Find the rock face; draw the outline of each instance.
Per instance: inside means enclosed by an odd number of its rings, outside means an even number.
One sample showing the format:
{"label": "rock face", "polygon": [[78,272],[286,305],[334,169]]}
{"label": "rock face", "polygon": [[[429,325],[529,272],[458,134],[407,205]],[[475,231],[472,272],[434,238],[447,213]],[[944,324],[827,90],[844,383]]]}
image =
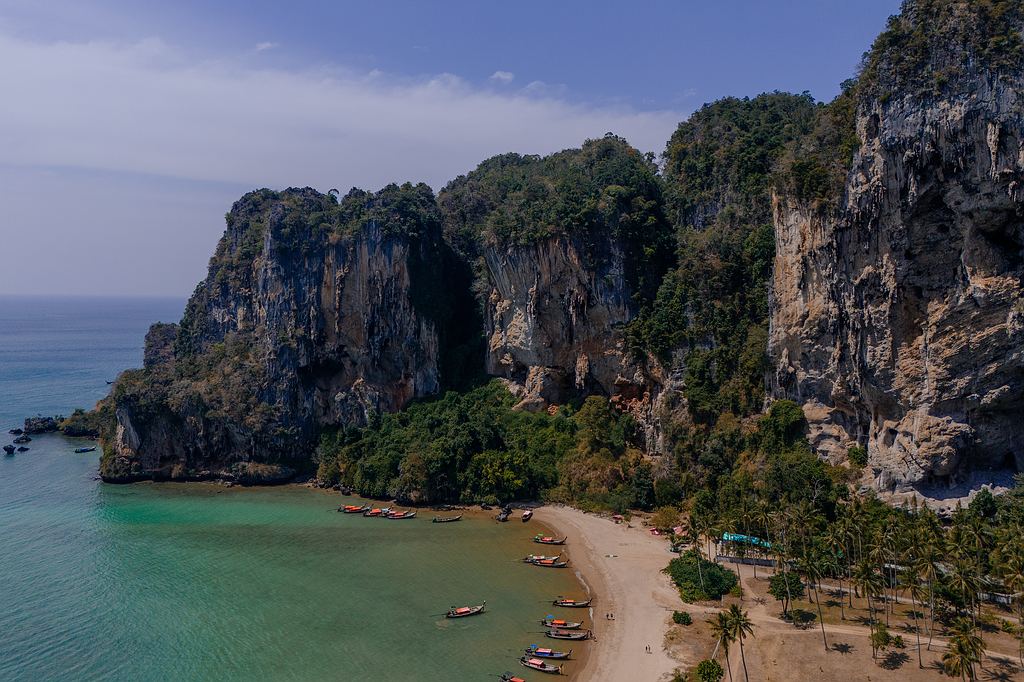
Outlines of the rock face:
{"label": "rock face", "polygon": [[24,428],[23,432],[26,434],[37,434],[58,431],[58,422],[56,418],[47,416],[25,417],[24,424]]}
{"label": "rock face", "polygon": [[489,291],[485,302],[486,368],[488,374],[509,378],[524,388],[523,407],[540,409],[550,403],[562,403],[574,394],[616,394],[619,388],[637,378],[624,347],[621,327],[635,315],[629,290],[625,281],[621,254],[612,243],[608,245],[611,256],[600,269],[588,267],[577,244],[570,237],[554,237],[523,246],[487,248],[484,253]]}
{"label": "rock face", "polygon": [[856,117],[860,142],[839,210],[827,210],[784,194],[775,197],[776,252],[769,347],[773,367],[769,379],[770,393],[802,402],[811,427],[812,443],[832,460],[842,461],[851,445],[865,446],[877,487],[952,483],[966,468],[1024,469],[1024,288],[1024,210],[1024,89],[1020,80],[982,71],[969,74],[939,96],[908,95],[862,99]]}
{"label": "rock face", "polygon": [[117,431],[100,471],[110,481],[152,477],[197,478],[220,475],[242,481],[275,480],[291,465],[306,463],[320,430],[328,425],[364,425],[372,413],[398,410],[411,399],[435,393],[440,386],[438,304],[444,300],[438,264],[442,262],[440,224],[435,214],[400,208],[401,201],[424,199],[433,207],[433,196],[423,187],[388,188],[377,195],[349,195],[338,208],[332,198],[309,189],[251,193],[236,203],[228,217],[228,228],[211,263],[207,279],[195,290],[181,325],[155,325],[146,338],[145,370],[124,373],[113,386]]}

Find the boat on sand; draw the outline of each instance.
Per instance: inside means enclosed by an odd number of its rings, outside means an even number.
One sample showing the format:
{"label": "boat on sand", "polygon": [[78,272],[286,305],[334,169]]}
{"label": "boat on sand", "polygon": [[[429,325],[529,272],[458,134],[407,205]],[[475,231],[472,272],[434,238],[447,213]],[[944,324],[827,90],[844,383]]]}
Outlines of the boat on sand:
{"label": "boat on sand", "polygon": [[592,632],[589,630],[568,630],[550,629],[545,632],[546,637],[555,639],[572,640],[586,640],[592,638]]}
{"label": "boat on sand", "polygon": [[560,597],[552,601],[552,605],[565,608],[585,608],[590,606],[593,600],[593,597],[583,601]]}
{"label": "boat on sand", "polygon": [[546,618],[541,620],[540,625],[547,627],[562,630],[577,630],[581,628],[583,624],[582,622],[572,622],[561,619],[557,619],[552,615],[548,615]]}
{"label": "boat on sand", "polygon": [[558,560],[547,559],[543,560],[536,560],[529,562],[533,565],[542,567],[559,568],[566,568],[568,561],[566,560]]}
{"label": "boat on sand", "polygon": [[538,658],[524,656],[520,658],[521,665],[542,672],[552,674],[561,674],[561,667],[550,664]]}
{"label": "boat on sand", "polygon": [[535,543],[551,545],[566,545],[567,536],[561,539],[554,538],[556,537],[544,536],[539,534],[532,539]]}
{"label": "boat on sand", "polygon": [[561,558],[561,554],[552,556],[541,555],[537,555],[529,554],[521,560],[525,563],[531,563],[535,561],[555,561]]}
{"label": "boat on sand", "polygon": [[547,648],[542,648],[535,644],[533,644],[525,649],[525,653],[530,656],[538,658],[543,658],[565,660],[569,659],[573,650],[571,648],[566,652],[558,651]]}

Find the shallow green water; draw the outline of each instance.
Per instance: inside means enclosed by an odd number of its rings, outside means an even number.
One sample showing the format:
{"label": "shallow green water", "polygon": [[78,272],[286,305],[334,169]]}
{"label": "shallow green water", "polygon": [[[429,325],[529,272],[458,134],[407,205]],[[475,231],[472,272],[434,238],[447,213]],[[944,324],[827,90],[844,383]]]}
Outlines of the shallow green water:
{"label": "shallow green water", "polygon": [[[96,456],[72,454],[75,442],[56,436],[35,438],[30,452],[0,459],[0,679],[237,680],[267,679],[404,680],[486,680],[505,670],[522,670],[516,660],[523,646],[544,640],[536,621],[551,610],[541,601],[557,594],[579,593],[571,572],[529,567],[513,560],[537,548],[528,540],[535,526],[478,519],[452,524],[432,524],[427,517],[404,522],[369,519],[332,511],[344,498],[299,488],[228,489],[204,485],[144,484],[111,487],[95,480]],[[451,605],[475,603],[488,601],[487,614],[451,622],[437,615]]]}

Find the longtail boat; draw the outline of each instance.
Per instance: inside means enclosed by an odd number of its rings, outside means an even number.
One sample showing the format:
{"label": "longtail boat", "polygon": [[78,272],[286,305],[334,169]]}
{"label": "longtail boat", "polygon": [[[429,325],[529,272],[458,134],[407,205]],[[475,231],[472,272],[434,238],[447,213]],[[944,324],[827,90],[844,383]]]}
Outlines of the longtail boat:
{"label": "longtail boat", "polygon": [[464,515],[460,514],[452,517],[434,517],[432,523],[447,523],[460,521]]}
{"label": "longtail boat", "polygon": [[500,678],[502,682],[528,682],[523,678],[519,677],[510,672],[505,672]]}
{"label": "longtail boat", "polygon": [[533,658],[526,656],[520,657],[520,662],[523,666],[542,672],[552,674],[561,674],[561,667],[550,664],[538,658]]}
{"label": "longtail boat", "polygon": [[410,519],[415,517],[417,513],[416,511],[406,511],[404,512],[391,512],[385,517],[392,520]]}
{"label": "longtail boat", "polygon": [[445,616],[447,618],[461,618],[479,614],[483,612],[486,606],[486,600],[481,604],[476,606],[452,607],[449,609]]}
{"label": "longtail boat", "polygon": [[383,510],[379,508],[372,508],[363,512],[363,517],[379,517],[383,514]]}
{"label": "longtail boat", "polygon": [[545,634],[548,638],[567,640],[586,640],[592,638],[592,632],[589,630],[566,630],[550,629],[545,632]]}
{"label": "longtail boat", "polygon": [[529,563],[536,566],[555,568],[566,568],[568,561],[564,560],[559,561],[550,559],[544,560],[535,560]]}
{"label": "longtail boat", "polygon": [[521,560],[525,563],[531,563],[535,561],[556,560],[561,559],[561,554],[554,556],[537,555],[529,554]]}
{"label": "longtail boat", "polygon": [[533,514],[533,510],[527,510],[522,513],[521,519],[523,523],[528,522],[532,518]]}
{"label": "longtail boat", "polygon": [[551,545],[566,545],[567,536],[559,540],[556,537],[544,536],[539,534],[532,539],[535,543]]}
{"label": "longtail boat", "polygon": [[556,651],[549,648],[542,648],[535,644],[534,644],[525,649],[525,653],[530,656],[542,658],[566,660],[570,658],[572,651],[570,648],[567,652]]}
{"label": "longtail boat", "polygon": [[360,506],[356,505],[345,505],[338,508],[338,511],[344,513],[348,514],[357,513],[363,513],[370,510],[372,508],[368,505],[364,505]]}
{"label": "longtail boat", "polygon": [[559,597],[551,602],[555,606],[569,608],[586,608],[590,606],[593,600],[593,597],[584,601],[581,601]]}
{"label": "longtail boat", "polygon": [[581,628],[583,624],[582,622],[571,622],[561,619],[555,619],[553,615],[548,615],[546,618],[541,620],[540,625],[547,627],[562,630],[577,630]]}

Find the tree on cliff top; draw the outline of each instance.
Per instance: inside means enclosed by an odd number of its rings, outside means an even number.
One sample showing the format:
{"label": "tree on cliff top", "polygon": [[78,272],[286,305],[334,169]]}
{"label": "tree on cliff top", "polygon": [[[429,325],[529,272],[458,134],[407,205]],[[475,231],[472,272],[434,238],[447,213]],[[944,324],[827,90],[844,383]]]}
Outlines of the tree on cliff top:
{"label": "tree on cliff top", "polygon": [[980,67],[1001,74],[1019,77],[1024,64],[1024,0],[904,0],[900,14],[890,17],[885,31],[881,33],[863,59],[859,84],[863,96],[886,99],[896,95],[928,96],[941,94],[950,85]]}
{"label": "tree on cliff top", "polygon": [[[484,161],[473,171],[450,182],[437,198],[445,220],[445,237],[466,260],[479,261],[483,246],[521,246],[554,236],[570,236],[581,248],[591,267],[599,268],[610,257],[609,248],[623,249],[626,279],[637,298],[651,298],[671,257],[671,233],[662,211],[662,186],[653,161],[611,133],[602,138],[586,141],[580,149],[569,149],[545,157],[504,154]],[[477,262],[478,275],[483,266]]]}

